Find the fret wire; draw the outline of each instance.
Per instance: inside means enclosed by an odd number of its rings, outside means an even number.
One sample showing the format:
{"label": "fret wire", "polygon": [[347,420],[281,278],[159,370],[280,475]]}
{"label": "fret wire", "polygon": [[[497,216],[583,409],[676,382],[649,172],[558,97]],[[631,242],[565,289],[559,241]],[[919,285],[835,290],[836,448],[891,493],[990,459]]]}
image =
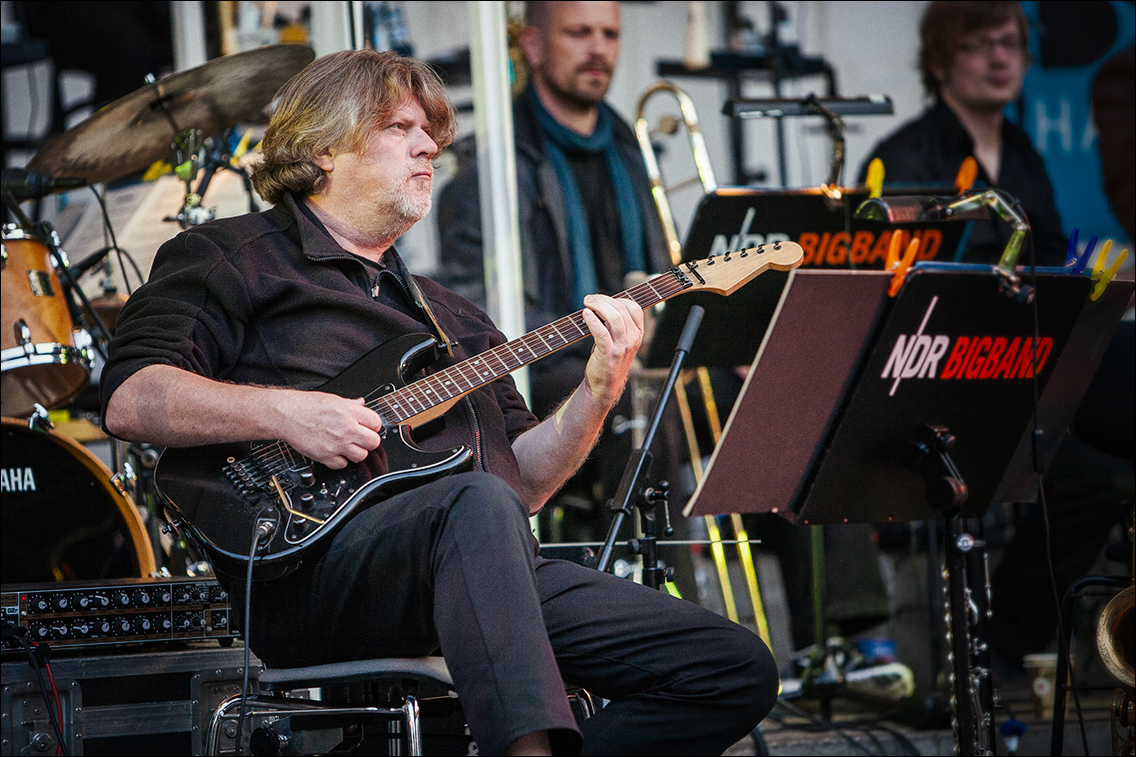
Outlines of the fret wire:
{"label": "fret wire", "polygon": [[556,345],[555,349],[561,349],[567,342],[563,336],[556,327],[555,322],[552,323],[545,326],[542,330],[546,332],[550,338],[553,334],[562,341],[560,344]]}
{"label": "fret wire", "polygon": [[565,335],[561,327],[568,319],[559,319],[549,324],[549,325],[560,338],[567,344],[569,340]]}
{"label": "fret wire", "polygon": [[508,373],[524,365],[524,361],[517,356],[513,348],[507,343],[491,350],[495,357],[501,364]]}
{"label": "fret wire", "polygon": [[494,348],[491,352],[496,360],[497,359],[506,371],[512,371],[524,364],[518,359],[509,343]]}
{"label": "fret wire", "polygon": [[541,333],[543,327],[535,330],[531,332],[535,337],[540,339],[543,344],[544,348],[548,350],[549,352],[553,351],[551,347],[547,341]]}
{"label": "fret wire", "polygon": [[572,324],[581,335],[586,337],[590,333],[585,322],[581,311],[566,319],[565,320]]}
{"label": "fret wire", "polygon": [[418,405],[417,410],[420,412],[428,409],[431,405],[427,397],[423,394],[418,382],[414,382],[406,387],[408,399],[409,401]]}

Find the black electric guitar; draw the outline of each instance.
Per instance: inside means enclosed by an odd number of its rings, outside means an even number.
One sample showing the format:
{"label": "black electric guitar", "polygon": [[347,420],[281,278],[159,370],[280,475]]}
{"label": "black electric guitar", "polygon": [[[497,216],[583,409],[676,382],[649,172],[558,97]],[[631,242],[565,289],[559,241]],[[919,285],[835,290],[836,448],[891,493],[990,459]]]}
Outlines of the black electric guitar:
{"label": "black electric guitar", "polygon": [[[254,564],[254,578],[265,580],[286,575],[325,545],[355,513],[392,495],[470,467],[473,453],[467,445],[440,451],[422,449],[413,442],[410,430],[438,417],[473,390],[590,335],[579,310],[537,330],[409,384],[403,381],[433,361],[438,345],[430,335],[414,334],[392,339],[365,355],[319,390],[347,397],[362,397],[384,422],[383,442],[366,460],[336,471],[309,460],[283,441],[260,441],[164,450],[155,471],[155,485],[176,526],[209,557],[216,569],[235,575],[243,574],[257,526],[266,532]],[[684,292],[706,290],[727,296],[769,268],[787,270],[799,266],[804,256],[798,244],[783,242],[685,263],[619,294],[646,308]]]}

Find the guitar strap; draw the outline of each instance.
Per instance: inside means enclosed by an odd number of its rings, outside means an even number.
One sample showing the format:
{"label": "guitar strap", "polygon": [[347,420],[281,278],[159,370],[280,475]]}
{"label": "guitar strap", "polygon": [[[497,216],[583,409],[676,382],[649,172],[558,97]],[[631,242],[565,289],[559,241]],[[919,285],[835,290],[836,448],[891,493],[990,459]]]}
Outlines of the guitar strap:
{"label": "guitar strap", "polygon": [[427,317],[435,333],[434,335],[445,349],[450,358],[454,358],[452,343],[438,321],[413,276],[408,274],[406,278],[407,285],[415,302]]}

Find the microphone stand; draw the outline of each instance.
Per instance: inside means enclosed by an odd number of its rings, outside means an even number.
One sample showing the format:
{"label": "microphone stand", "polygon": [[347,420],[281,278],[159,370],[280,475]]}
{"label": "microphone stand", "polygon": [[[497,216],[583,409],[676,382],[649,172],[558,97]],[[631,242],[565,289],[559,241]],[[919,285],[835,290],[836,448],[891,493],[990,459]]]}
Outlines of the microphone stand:
{"label": "microphone stand", "polygon": [[667,497],[667,483],[661,481],[657,487],[647,487],[645,479],[652,460],[650,449],[662,420],[663,414],[686,357],[691,348],[704,312],[701,306],[692,306],[676,348],[669,374],[665,382],[642,445],[632,453],[614,498],[607,505],[615,514],[596,565],[597,570],[607,571],[611,565],[615,543],[625,518],[631,514],[633,505],[639,508],[644,537],[629,542],[634,552],[642,556],[644,561],[643,584],[658,589],[663,585],[670,571],[660,568],[656,554],[657,534],[657,510],[661,506],[665,525],[664,532],[666,536],[672,535]]}

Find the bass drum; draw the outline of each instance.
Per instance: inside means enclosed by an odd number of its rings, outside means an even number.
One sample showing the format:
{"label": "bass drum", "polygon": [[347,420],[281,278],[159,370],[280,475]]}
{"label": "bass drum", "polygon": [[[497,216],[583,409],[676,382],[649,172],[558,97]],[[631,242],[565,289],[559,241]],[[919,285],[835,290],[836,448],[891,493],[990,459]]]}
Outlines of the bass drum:
{"label": "bass drum", "polygon": [[111,473],[103,463],[82,445],[57,433],[30,430],[24,421],[3,417],[0,516],[0,541],[3,545],[0,560],[0,583],[8,584],[136,577],[148,577],[156,568],[154,553],[141,516],[130,499],[118,493],[110,481]]}

